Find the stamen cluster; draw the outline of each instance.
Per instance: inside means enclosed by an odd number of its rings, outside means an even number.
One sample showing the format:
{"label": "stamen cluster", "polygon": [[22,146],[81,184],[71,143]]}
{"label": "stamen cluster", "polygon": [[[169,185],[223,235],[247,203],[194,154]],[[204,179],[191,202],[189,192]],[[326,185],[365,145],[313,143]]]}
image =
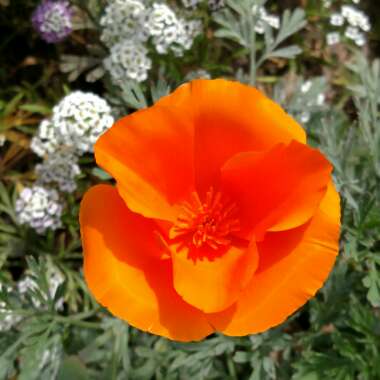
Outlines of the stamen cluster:
{"label": "stamen cluster", "polygon": [[182,240],[180,247],[189,244],[197,248],[207,245],[215,250],[223,246],[231,244],[231,234],[240,230],[240,223],[236,216],[237,206],[223,198],[221,192],[214,192],[212,187],[206,194],[206,198],[203,203],[200,199],[198,193],[193,192],[191,202],[185,202],[182,206],[183,211],[178,217],[175,225],[171,231],[171,238]]}

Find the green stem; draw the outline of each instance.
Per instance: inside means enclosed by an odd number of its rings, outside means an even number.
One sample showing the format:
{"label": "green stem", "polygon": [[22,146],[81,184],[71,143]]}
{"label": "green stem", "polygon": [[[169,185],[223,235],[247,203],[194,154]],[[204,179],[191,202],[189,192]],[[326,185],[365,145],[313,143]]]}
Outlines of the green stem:
{"label": "green stem", "polygon": [[103,328],[99,323],[91,322],[84,321],[75,319],[68,317],[57,316],[53,319],[58,322],[66,324],[73,325],[84,328],[93,329],[97,329],[102,330]]}
{"label": "green stem", "polygon": [[250,52],[250,77],[249,81],[250,85],[255,86],[256,82],[256,37],[254,17],[253,18],[250,14],[249,17],[249,22],[250,44],[249,48]]}
{"label": "green stem", "polygon": [[65,317],[67,316],[54,316],[55,320],[62,323],[67,324],[75,325],[80,327],[94,329],[102,329],[102,327],[98,324],[100,323],[83,321],[83,319],[86,319],[96,314],[100,309],[101,308],[97,308],[95,309],[90,311],[79,313],[71,316]]}
{"label": "green stem", "polygon": [[98,307],[92,310],[76,314],[69,317],[78,320],[82,319],[86,319],[94,315],[100,311],[101,309],[102,308]]}
{"label": "green stem", "polygon": [[237,380],[238,377],[237,376],[236,369],[234,364],[232,358],[228,356],[227,359],[227,365],[228,371],[231,377],[231,379],[236,380]]}
{"label": "green stem", "polygon": [[[96,329],[103,329],[98,323],[94,322],[88,322],[82,320],[93,316],[101,309],[96,307],[96,309],[86,312],[75,314],[71,316],[66,316],[52,315],[51,318],[57,322],[74,325],[85,328]],[[31,311],[19,309],[17,310],[11,310],[7,313],[3,311],[3,314],[13,314],[23,316],[24,318],[37,317],[42,315],[46,316],[46,313],[42,312]]]}

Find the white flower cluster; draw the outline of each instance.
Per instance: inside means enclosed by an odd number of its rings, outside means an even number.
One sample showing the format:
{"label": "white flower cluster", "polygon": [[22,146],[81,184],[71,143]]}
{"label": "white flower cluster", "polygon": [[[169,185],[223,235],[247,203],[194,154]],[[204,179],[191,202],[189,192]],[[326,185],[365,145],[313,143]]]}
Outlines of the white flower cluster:
{"label": "white flower cluster", "polygon": [[54,189],[49,189],[36,185],[32,187],[23,189],[19,195],[19,197],[16,202],[16,213],[20,224],[26,224],[33,228],[40,234],[44,233],[48,229],[55,230],[61,226],[61,216],[63,209],[63,207],[59,199],[58,192]]}
{"label": "white flower cluster", "polygon": [[104,67],[110,74],[113,80],[117,84],[122,85],[126,80],[131,79],[140,82],[145,81],[147,78],[149,69],[151,68],[151,61],[148,56],[148,50],[143,44],[132,40],[126,39],[112,46],[109,56],[104,61]]}
{"label": "white flower cluster", "polygon": [[334,45],[340,42],[341,40],[341,36],[339,32],[331,32],[326,35],[326,41],[329,46]]}
{"label": "white flower cluster", "polygon": [[134,80],[140,82],[146,80],[152,64],[148,54],[146,44],[150,40],[159,54],[166,54],[170,51],[180,57],[185,51],[190,49],[194,39],[201,31],[201,23],[197,21],[189,21],[178,17],[168,5],[161,3],[154,3],[148,7],[140,0],[112,0],[106,8],[100,22],[102,29],[101,39],[110,49],[110,54],[104,61],[104,66],[115,83],[120,85],[127,80]]}
{"label": "white flower cluster", "polygon": [[277,15],[269,14],[263,6],[259,6],[255,5],[252,7],[252,11],[253,15],[257,17],[256,20],[255,31],[259,34],[264,34],[265,30],[265,27],[268,26],[274,29],[279,29],[280,25],[280,19]]}
{"label": "white flower cluster", "polygon": [[16,210],[21,224],[27,224],[33,228],[39,233],[43,233],[48,229],[55,229],[61,226],[60,220],[63,208],[59,201],[59,197],[57,191],[46,186],[56,185],[61,192],[73,192],[76,188],[76,178],[80,173],[78,162],[78,156],[93,150],[93,146],[96,141],[114,122],[111,109],[106,101],[93,93],[86,93],[79,91],[75,91],[63,98],[53,109],[52,118],[42,121],[31,143],[31,148],[38,156],[43,157],[44,161],[36,166],[37,181],[34,187],[23,189],[16,204]]}
{"label": "white flower cluster", "polygon": [[[59,286],[64,282],[64,278],[62,274],[55,266],[49,265],[47,269],[46,277],[48,282],[49,292],[49,297],[53,298]],[[30,275],[26,275],[22,280],[18,281],[17,286],[17,290],[19,295],[24,296],[38,287],[34,279]],[[44,306],[38,298],[32,296],[31,299],[33,304],[36,308],[40,308]],[[61,310],[63,307],[64,299],[60,297],[56,302],[55,306],[56,310]]]}
{"label": "white flower cluster", "polygon": [[63,98],[53,109],[53,114],[50,120],[46,120],[41,123],[36,136],[32,139],[31,148],[38,156],[43,156],[57,152],[61,147],[65,146],[72,149],[78,154],[82,154],[93,150],[93,145],[100,136],[103,133],[113,124],[114,120],[111,114],[111,108],[105,100],[92,93],[86,93],[79,91],[75,91]]}
{"label": "white flower cluster", "polygon": [[111,108],[105,100],[92,93],[86,93],[79,91],[75,91],[63,98],[53,109],[53,114],[51,120],[61,143],[76,150],[79,153],[89,152],[93,151],[93,145],[97,140],[107,129],[111,127],[114,121],[111,115]]}
{"label": "white flower cluster", "polygon": [[111,47],[115,44],[120,42],[125,39],[146,40],[147,36],[141,27],[144,18],[146,14],[146,6],[139,0],[115,0],[106,7],[104,14],[100,20],[100,24],[102,28],[101,40],[109,47]]}
{"label": "white flower cluster", "polygon": [[[333,13],[330,17],[330,24],[337,28],[344,28],[344,36],[349,39],[353,41],[357,46],[361,46],[365,45],[367,41],[365,33],[370,32],[371,26],[368,16],[358,9],[351,5],[343,5],[339,13]],[[333,45],[341,41],[341,35],[339,31],[334,31],[327,34],[326,39],[328,45]]]}
{"label": "white flower cluster", "polygon": [[196,35],[200,33],[201,25],[200,21],[187,21],[177,18],[176,14],[165,4],[154,3],[152,9],[149,13],[144,24],[145,27],[149,35],[153,38],[153,42],[158,53],[165,54],[171,50],[178,56],[183,55],[184,51],[190,49],[191,46]]}
{"label": "white flower cluster", "polygon": [[37,180],[37,184],[42,185],[46,185],[57,184],[60,191],[70,193],[76,190],[77,185],[75,179],[81,172],[78,163],[78,158],[71,150],[62,150],[48,156],[43,163],[36,165]]}

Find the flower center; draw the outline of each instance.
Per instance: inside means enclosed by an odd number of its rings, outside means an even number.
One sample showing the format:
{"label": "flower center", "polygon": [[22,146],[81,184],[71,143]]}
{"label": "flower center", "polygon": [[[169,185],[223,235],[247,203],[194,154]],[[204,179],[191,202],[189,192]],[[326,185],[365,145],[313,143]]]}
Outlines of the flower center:
{"label": "flower center", "polygon": [[182,210],[170,232],[170,236],[173,240],[178,238],[183,241],[179,249],[183,246],[191,244],[197,248],[207,245],[215,250],[223,246],[231,244],[231,234],[240,230],[240,221],[236,218],[237,210],[237,205],[223,198],[221,192],[215,192],[212,187],[206,194],[206,198],[203,203],[200,199],[198,193],[194,192],[191,195],[191,201],[183,203]]}

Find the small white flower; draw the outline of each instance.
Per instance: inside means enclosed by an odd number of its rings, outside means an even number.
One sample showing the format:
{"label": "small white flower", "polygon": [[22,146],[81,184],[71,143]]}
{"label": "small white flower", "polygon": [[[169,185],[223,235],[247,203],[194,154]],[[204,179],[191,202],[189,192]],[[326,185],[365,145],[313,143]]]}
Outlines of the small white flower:
{"label": "small white flower", "polygon": [[361,47],[365,45],[367,41],[366,38],[363,33],[358,33],[358,34],[354,40],[354,41],[356,45]]}
{"label": "small white flower", "polygon": [[20,295],[23,295],[27,293],[31,290],[34,290],[37,286],[37,285],[33,279],[29,276],[25,276],[24,278],[18,281],[17,286],[17,290]]}
{"label": "small white flower", "polygon": [[350,18],[354,12],[356,10],[351,6],[343,5],[341,9],[342,15],[346,18]]}
{"label": "small white flower", "polygon": [[176,16],[172,9],[171,9],[165,4],[154,3],[152,8],[147,17],[145,21],[145,26],[148,31],[149,35],[154,36],[159,36],[167,27],[176,26],[178,21]]}
{"label": "small white flower", "polygon": [[184,20],[179,20],[177,32],[177,39],[172,43],[171,50],[178,56],[182,56],[184,51],[189,50],[193,43],[194,39],[201,31],[201,22],[197,20],[186,21]]}
{"label": "small white flower", "polygon": [[319,94],[316,100],[316,105],[318,106],[322,106],[324,104],[325,100],[325,95],[323,94]]}
{"label": "small white flower", "polygon": [[263,6],[254,5],[252,8],[252,14],[257,17],[255,17],[256,21],[255,29],[256,33],[261,34],[265,33],[265,25],[269,26],[274,29],[279,29],[280,25],[280,18],[276,15],[268,14],[266,10]]}
{"label": "small white flower", "polygon": [[327,44],[331,46],[332,45],[334,45],[340,42],[341,38],[340,34],[337,32],[330,32],[332,33],[328,33],[326,37]]}
{"label": "small white flower", "polygon": [[280,20],[278,16],[274,15],[268,15],[263,18],[263,19],[268,25],[275,29],[279,29],[280,25]]}
{"label": "small white flower", "polygon": [[57,191],[53,189],[48,189],[34,184],[34,186],[29,188],[24,188],[16,202],[16,213],[20,224],[26,224],[35,229],[37,233],[42,234],[48,229],[54,230],[61,227],[61,218],[63,207],[59,199]]}
{"label": "small white flower", "polygon": [[300,119],[302,123],[307,123],[309,121],[311,116],[309,112],[305,111],[306,112],[302,112],[300,116]]}
{"label": "small white flower", "polygon": [[301,92],[303,93],[307,93],[310,89],[312,85],[312,82],[310,81],[306,81],[306,82],[302,84],[301,88]]}
{"label": "small white flower", "polygon": [[354,40],[358,37],[360,32],[359,31],[357,28],[353,27],[349,26],[351,27],[347,27],[347,29],[345,31],[345,36],[350,39],[353,40]]}
{"label": "small white flower", "polygon": [[133,40],[126,40],[114,45],[111,49],[110,55],[104,60],[104,67],[110,74],[113,81],[117,84],[122,85],[127,80],[134,80],[138,82],[141,82],[146,80],[148,76],[148,72],[151,67],[151,61],[148,55],[148,51],[144,45]]}
{"label": "small white flower", "polygon": [[344,23],[344,18],[342,14],[338,13],[335,13],[331,15],[330,20],[330,24],[336,26],[342,26]]}
{"label": "small white flower", "polygon": [[42,157],[48,154],[55,152],[59,147],[61,143],[58,135],[57,134],[57,129],[53,125],[50,120],[43,120],[39,126],[36,136],[33,137],[31,143],[31,148],[38,156]]}
{"label": "small white flower", "polygon": [[255,32],[259,34],[263,34],[265,31],[265,25],[263,21],[261,20],[257,20],[256,24],[255,25]]}

